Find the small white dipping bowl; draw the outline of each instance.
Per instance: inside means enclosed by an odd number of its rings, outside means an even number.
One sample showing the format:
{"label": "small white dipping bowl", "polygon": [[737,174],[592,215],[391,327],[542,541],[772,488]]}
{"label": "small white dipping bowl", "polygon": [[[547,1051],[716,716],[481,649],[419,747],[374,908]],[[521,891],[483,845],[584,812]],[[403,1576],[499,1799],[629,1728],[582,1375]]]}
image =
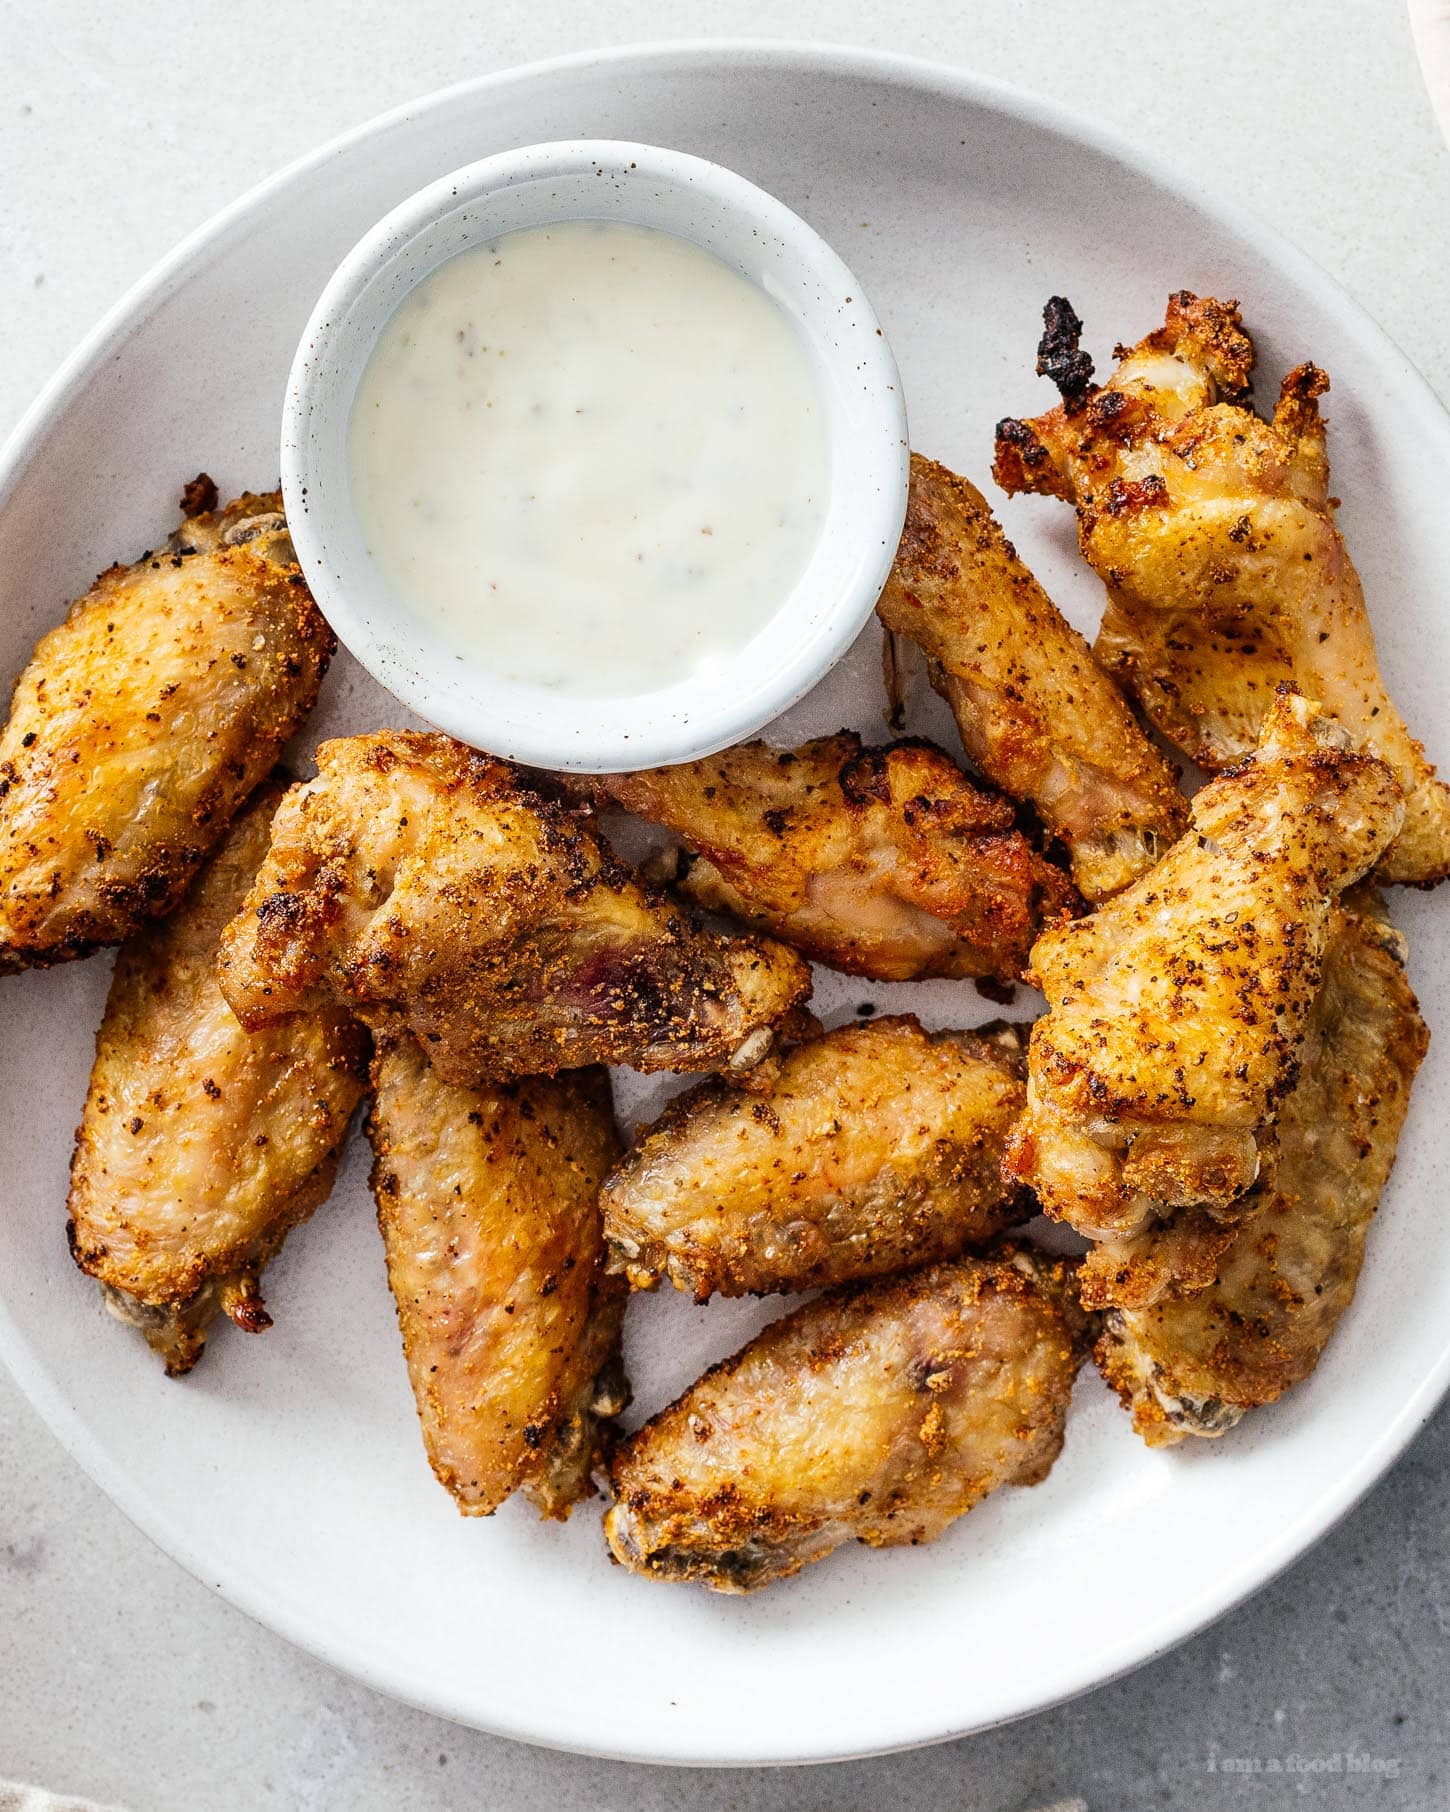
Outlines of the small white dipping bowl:
{"label": "small white dipping bowl", "polygon": [[[532,146],[488,158],[441,178],[400,205],[365,236],[339,266],[313,312],[294,360],[285,401],[281,461],[286,509],[297,553],[317,601],[342,642],[379,682],[425,720],[479,748],[535,766],[602,772],[682,761],[709,754],[754,733],[807,692],[854,640],[873,609],[898,545],[905,514],[909,466],[906,414],[893,355],[860,285],[832,249],[789,208],[736,174],[696,157],[657,147],[610,141],[573,141]],[[806,567],[761,631],[736,654],[712,662],[707,673],[634,695],[579,698],[508,679],[442,641],[391,589],[367,551],[349,487],[348,427],[355,394],[379,335],[409,291],[456,254],[519,229],[579,220],[657,228],[706,248],[761,288],[796,324],[812,360],[824,414],[831,470],[822,528]]]}

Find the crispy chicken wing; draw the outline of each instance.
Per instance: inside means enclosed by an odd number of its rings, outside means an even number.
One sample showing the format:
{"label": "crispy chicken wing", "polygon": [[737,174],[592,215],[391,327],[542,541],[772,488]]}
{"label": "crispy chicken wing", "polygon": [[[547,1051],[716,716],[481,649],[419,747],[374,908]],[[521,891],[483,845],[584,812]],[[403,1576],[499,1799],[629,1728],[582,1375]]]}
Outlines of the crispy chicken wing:
{"label": "crispy chicken wing", "polygon": [[206,506],[157,550],[128,567],[113,566],[39,644],[14,689],[10,718],[0,737],[0,973],[65,960],[122,940],[148,920],[173,910],[207,855],[313,704],[334,643],[296,564],[278,495],[241,497],[218,513],[210,480],[188,485],[186,504]]}
{"label": "crispy chicken wing", "polygon": [[1008,1147],[1009,1172],[1035,1189],[1045,1209],[1093,1239],[1123,1239],[1182,1208],[1199,1208],[1217,1220],[1242,1218],[1244,1193],[1255,1183],[1279,1104],[1292,1085],[1308,1013],[1318,990],[1329,911],[1338,893],[1364,875],[1396,833],[1402,816],[1398,788],[1386,764],[1349,746],[1349,739],[1319,708],[1293,693],[1278,697],[1257,756],[1204,788],[1192,802],[1192,829],[1147,876],[1086,919],[1046,934],[1033,952],[1033,969],[1051,1008],[1032,1028],[1027,1110]]}
{"label": "crispy chicken wing", "polygon": [[918,644],[928,658],[931,681],[953,710],[968,757],[988,778],[1014,796],[1032,802],[1044,824],[1069,847],[1075,883],[1086,898],[1100,901],[1140,876],[1181,832],[1187,811],[1173,771],[1144,735],[1117,689],[1017,555],[976,487],[934,462],[913,454],[908,512],[902,542],[877,610],[888,632]]}
{"label": "crispy chicken wing", "polygon": [[1297,1083],[1279,1116],[1277,1166],[1255,1193],[1256,1207],[1223,1256],[1217,1280],[1199,1295],[1110,1314],[1096,1352],[1100,1367],[1133,1415],[1134,1426],[1150,1445],[1170,1445],[1187,1436],[1220,1436],[1247,1411],[1275,1400],[1312,1371],[1355,1292],[1368,1228],[1391,1168],[1414,1077],[1429,1039],[1404,973],[1404,944],[1372,897],[1336,911],[1325,959],[1324,983],[1311,1015]]}
{"label": "crispy chicken wing", "polygon": [[1001,1179],[1004,1141],[1025,1100],[1022,1038],[1015,1026],[928,1035],[911,1016],[841,1027],[787,1053],[769,1085],[740,1087],[712,1078],[671,1103],[605,1185],[602,1201],[614,1262],[638,1289],[665,1277],[703,1302],[709,1295],[796,1290],[851,1281],[953,1256],[1030,1214],[1021,1192]]}
{"label": "crispy chicken wing", "polygon": [[[1216,1279],[1223,1255],[1236,1237],[1241,1220],[1254,1212],[1254,1197],[1247,1193],[1228,1203],[1176,1205],[1127,1232],[1106,1231],[1083,1259],[1079,1272],[1079,1294],[1085,1308],[1093,1312],[1113,1306],[1145,1307],[1172,1296],[1182,1296],[1207,1287]],[[1265,1125],[1258,1134],[1259,1184],[1273,1167],[1276,1139],[1273,1126]]]}
{"label": "crispy chicken wing", "polygon": [[727,939],[700,928],[666,896],[646,889],[563,807],[526,787],[514,769],[440,735],[392,731],[322,744],[317,778],[287,795],[274,821],[271,850],[247,902],[222,939],[222,987],[244,1025],[260,1026],[324,999],[340,999],[375,1029],[411,1028],[443,1078],[460,1085],[613,1061],[648,1070],[696,1070],[755,1062],[769,1048],[774,1028],[810,991],[809,969],[793,952],[762,938]]}
{"label": "crispy chicken wing", "polygon": [[831,1292],[777,1321],[624,1443],[610,1471],[616,1500],[604,1523],[613,1555],[632,1570],[657,1578],[695,1581],[721,1592],[745,1592],[791,1575],[853,1538],[875,1547],[929,1542],[999,1485],[1040,1483],[1060,1452],[1068,1400],[1081,1354],[1081,1329],[1066,1262],[1007,1244],[987,1254]]}
{"label": "crispy chicken wing", "polygon": [[72,1167],[69,1234],[76,1263],[99,1280],[112,1311],[140,1328],[173,1375],[188,1371],[202,1352],[207,1324],[220,1308],[249,1332],[269,1326],[259,1287],[260,1272],[292,1229],[329,1194],[344,1133],[364,1088],[368,1037],[341,1008],[325,1003],[281,1028],[247,1035],[223,999],[214,973],[218,935],[241,903],[266,851],[269,824],[283,788],[272,780],[257,793],[172,920],[135,933],[118,955]]}
{"label": "crispy chicken wing", "polygon": [[368,1124],[374,1152],[373,1184],[406,1356],[430,1464],[465,1515],[490,1514],[518,1488],[544,1516],[562,1518],[587,1494],[613,1418],[629,1399],[618,1352],[625,1288],[605,1274],[597,1189],[619,1154],[607,1073],[596,1068],[468,1090],[442,1081],[411,1037],[383,1038],[373,1065],[374,1101]]}
{"label": "crispy chicken wing", "polygon": [[690,853],[677,880],[682,890],[705,908],[727,912],[838,969],[887,981],[935,976],[1016,979],[1040,925],[1068,913],[1077,902],[1065,875],[1034,851],[1017,829],[1010,802],[977,789],[943,751],[918,741],[865,750],[857,736],[845,731],[785,752],[757,740],[694,763],[597,778],[592,792],[679,834]]}
{"label": "crispy chicken wing", "polygon": [[1063,404],[1033,422],[1005,421],[998,427],[996,476],[1007,491],[1042,490],[1077,504],[1080,549],[1107,585],[1108,603],[1096,648],[1100,659],[1133,690],[1155,725],[1203,766],[1220,770],[1253,750],[1277,683],[1286,682],[1321,702],[1366,749],[1392,766],[1405,797],[1405,826],[1379,867],[1381,879],[1429,884],[1450,873],[1450,791],[1437,777],[1385,691],[1360,583],[1334,521],[1323,420],[1316,403],[1329,381],[1311,364],[1287,375],[1272,422],[1257,417],[1246,400],[1254,354],[1235,305],[1181,292],[1170,298],[1165,325],[1125,353],[1106,386],[1091,386],[1091,361],[1076,348],[1081,323],[1060,297],[1049,304],[1039,368],[1059,378]]}

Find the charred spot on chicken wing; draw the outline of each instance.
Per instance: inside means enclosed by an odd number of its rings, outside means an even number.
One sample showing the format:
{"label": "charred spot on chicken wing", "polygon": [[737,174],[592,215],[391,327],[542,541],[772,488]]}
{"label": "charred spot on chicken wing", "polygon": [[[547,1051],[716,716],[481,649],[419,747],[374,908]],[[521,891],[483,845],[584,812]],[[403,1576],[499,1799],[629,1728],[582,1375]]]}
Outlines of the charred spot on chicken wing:
{"label": "charred spot on chicken wing", "polygon": [[[1131,349],[1118,348],[1118,369],[1103,387],[1085,392],[1074,383],[1058,407],[1031,421],[1004,421],[998,428],[995,474],[1005,490],[1047,492],[1077,505],[1080,549],[1107,587],[1107,606],[1096,645],[1097,657],[1131,690],[1156,728],[1205,768],[1221,770],[1252,752],[1279,683],[1289,683],[1319,702],[1395,773],[1405,797],[1405,826],[1378,866],[1380,879],[1428,885],[1450,873],[1450,796],[1386,692],[1361,585],[1335,522],[1320,398],[1329,380],[1314,364],[1301,364],[1286,376],[1272,420],[1261,419],[1247,401],[1255,351],[1234,304],[1181,291],[1170,298],[1164,324]],[[1054,370],[1061,359],[1061,312],[1048,319]]]}

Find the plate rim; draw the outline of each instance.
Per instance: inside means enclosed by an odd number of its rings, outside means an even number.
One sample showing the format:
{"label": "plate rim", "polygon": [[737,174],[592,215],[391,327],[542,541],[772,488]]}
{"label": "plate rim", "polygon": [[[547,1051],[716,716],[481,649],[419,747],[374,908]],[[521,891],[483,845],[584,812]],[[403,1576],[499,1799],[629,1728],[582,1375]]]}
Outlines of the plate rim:
{"label": "plate rim", "polygon": [[[1280,231],[1131,137],[1015,83],[926,57],[785,37],[734,36],[640,41],[530,60],[420,94],[336,135],[257,182],[188,233],[108,308],[28,405],[0,448],[0,510],[4,510],[45,436],[105,361],[188,276],[199,256],[216,249],[289,185],[359,145],[441,105],[610,65],[690,73],[720,67],[812,66],[813,72],[853,76],[992,110],[1109,157],[1189,202],[1320,297],[1393,369],[1398,404],[1446,429],[1447,407],[1398,343],[1336,278]],[[350,1656],[323,1631],[306,1628],[249,1576],[211,1565],[159,1502],[145,1493],[93,1438],[88,1425],[21,1331],[0,1293],[0,1357],[41,1420],[67,1453],[143,1535],[236,1610],[344,1676],[417,1710],[496,1736],[568,1753],[636,1764],[722,1768],[840,1762],[896,1753],[962,1738],[1047,1711],[1161,1658],[1263,1589],[1327,1535],[1389,1471],[1450,1391],[1450,1340],[1416,1389],[1335,1482],[1238,1565],[1144,1632],[1112,1644],[1076,1679],[1059,1680],[1017,1710],[944,1728],[902,1727],[895,1736],[857,1747],[699,1755],[682,1753],[665,1740],[652,1751],[579,1742],[556,1719],[523,1728],[505,1718],[488,1719]]]}

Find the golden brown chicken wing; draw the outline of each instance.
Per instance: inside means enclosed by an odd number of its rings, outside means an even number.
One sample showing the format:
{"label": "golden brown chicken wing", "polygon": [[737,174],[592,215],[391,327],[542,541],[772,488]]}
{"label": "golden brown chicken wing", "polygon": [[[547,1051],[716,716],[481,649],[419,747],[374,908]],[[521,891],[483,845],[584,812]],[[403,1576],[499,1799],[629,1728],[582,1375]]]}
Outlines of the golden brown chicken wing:
{"label": "golden brown chicken wing", "polygon": [[784,1057],[770,1082],[740,1087],[713,1078],[673,1101],[604,1186],[602,1202],[614,1262],[636,1288],[651,1287],[663,1276],[701,1301],[712,1295],[797,1290],[851,1281],[953,1256],[1034,1212],[1000,1173],[1005,1139],[1025,1100],[1022,1038],[1015,1026],[928,1035],[911,1016],[845,1026],[802,1044]]}
{"label": "golden brown chicken wing", "polygon": [[[1086,1310],[1099,1311],[1114,1305],[1139,1308],[1205,1288],[1216,1279],[1223,1256],[1236,1237],[1241,1221],[1255,1212],[1254,1195],[1244,1194],[1227,1203],[1176,1205],[1127,1232],[1106,1231],[1081,1261],[1078,1280],[1080,1297]],[[1265,1125],[1258,1134],[1259,1188],[1274,1165],[1276,1138],[1273,1126]]]}
{"label": "golden brown chicken wing", "polygon": [[259,1287],[259,1275],[291,1229],[328,1196],[349,1119],[364,1090],[368,1037],[341,1008],[325,1003],[281,1028],[247,1035],[223,999],[214,973],[218,937],[244,897],[266,851],[269,825],[283,786],[272,780],[257,793],[172,920],[134,934],[118,955],[72,1167],[69,1235],[76,1262],[99,1281],[112,1311],[141,1329],[174,1376],[191,1368],[203,1349],[207,1324],[219,1309],[248,1332],[269,1326]]}
{"label": "golden brown chicken wing", "polygon": [[520,1487],[544,1516],[563,1518],[592,1488],[591,1479],[613,1418],[628,1402],[618,1345],[626,1289],[605,1274],[597,1189],[619,1152],[607,1075],[598,1068],[470,1090],[445,1083],[430,1067],[415,1040],[405,1035],[382,1041],[373,1065],[374,1100],[368,1124],[375,1155],[373,1184],[406,1356],[430,1464],[465,1515],[489,1514]]}
{"label": "golden brown chicken wing", "polygon": [[654,1578],[695,1581],[721,1592],[745,1592],[791,1575],[853,1538],[877,1547],[930,1541],[999,1485],[1040,1483],[1060,1452],[1068,1401],[1081,1353],[1081,1328],[1066,1262],[1007,1244],[988,1254],[831,1292],[769,1326],[737,1355],[716,1367],[622,1445],[610,1471],[616,1500],[604,1522],[610,1548],[625,1566]]}
{"label": "golden brown chicken wing", "polygon": [[1254,353],[1234,304],[1181,292],[1170,298],[1165,325],[1125,353],[1106,386],[1090,385],[1091,361],[1076,348],[1081,324],[1061,297],[1050,303],[1039,367],[1061,379],[1063,404],[1032,422],[1006,420],[998,427],[996,476],[1005,489],[1049,492],[1077,504],[1081,552],[1107,585],[1108,603],[1095,651],[1135,694],[1156,726],[1203,766],[1219,770],[1253,751],[1277,684],[1287,682],[1324,705],[1366,749],[1392,766],[1405,797],[1405,827],[1379,866],[1381,879],[1429,884],[1450,873],[1450,796],[1385,691],[1361,586],[1334,521],[1324,427],[1317,401],[1329,382],[1312,364],[1287,375],[1272,422],[1257,417],[1246,400]]}
{"label": "golden brown chicken wing", "polygon": [[765,939],[726,939],[700,928],[668,897],[645,888],[566,809],[524,786],[516,770],[440,735],[392,731],[322,744],[317,778],[289,794],[274,820],[271,850],[246,903],[222,939],[222,987],[242,1023],[259,1027],[324,999],[340,999],[375,1029],[411,1028],[444,1079],[467,1087],[485,1078],[545,1074],[598,1062],[627,1063],[644,1070],[695,1070],[756,1062],[770,1046],[774,1028],[810,991],[809,969],[794,953]]}
{"label": "golden brown chicken wing", "polygon": [[1405,975],[1403,943],[1372,896],[1335,911],[1321,987],[1304,1041],[1299,1079],[1279,1114],[1276,1167],[1255,1192],[1256,1210],[1235,1235],[1211,1287],[1187,1298],[1110,1314],[1097,1349],[1098,1364],[1133,1416],[1134,1428],[1153,1446],[1173,1444],[1186,1436],[1220,1436],[1252,1408],[1274,1401],[1312,1371],[1355,1292],[1369,1225],[1391,1168],[1415,1073],[1428,1047],[1428,1034]]}
{"label": "golden brown chicken wing", "polygon": [[[1338,893],[1364,875],[1398,830],[1402,809],[1393,775],[1383,762],[1349,748],[1348,737],[1313,704],[1286,692],[1275,702],[1258,755],[1200,791],[1192,804],[1192,829],[1147,876],[1086,919],[1044,935],[1033,952],[1033,969],[1051,1008],[1032,1028],[1027,1112],[1008,1146],[1008,1170],[1035,1189],[1045,1209],[1096,1239],[1123,1239],[1182,1208],[1201,1209],[1217,1220],[1242,1218],[1244,1193],[1255,1183],[1280,1101],[1292,1085],[1309,1010],[1318,991],[1329,911]],[[1114,1301],[1110,1267],[1093,1280]]]}
{"label": "golden brown chicken wing", "polygon": [[1074,881],[1087,899],[1099,901],[1137,879],[1180,834],[1187,812],[1172,769],[1143,734],[1123,698],[1015,552],[976,487],[934,462],[913,454],[908,512],[902,542],[877,610],[889,634],[907,637],[927,654],[932,683],[953,710],[968,757],[981,772],[1011,795],[1032,802],[1044,824],[1069,847]]}
{"label": "golden brown chicken wing", "polygon": [[865,750],[857,736],[845,731],[786,752],[752,741],[701,761],[596,779],[592,792],[679,834],[690,852],[677,878],[680,889],[705,908],[727,912],[835,968],[885,981],[935,976],[1017,979],[1038,929],[1078,904],[1065,875],[1035,852],[1015,826],[1009,802],[978,790],[943,752],[921,741]]}
{"label": "golden brown chicken wing", "polygon": [[335,643],[301,578],[277,495],[241,497],[217,514],[214,487],[194,480],[186,501],[212,506],[180,527],[165,546],[128,567],[113,566],[39,644],[14,689],[9,721],[0,735],[0,973],[62,961],[123,940],[147,920],[171,911],[243,802],[268,772],[312,705]]}

